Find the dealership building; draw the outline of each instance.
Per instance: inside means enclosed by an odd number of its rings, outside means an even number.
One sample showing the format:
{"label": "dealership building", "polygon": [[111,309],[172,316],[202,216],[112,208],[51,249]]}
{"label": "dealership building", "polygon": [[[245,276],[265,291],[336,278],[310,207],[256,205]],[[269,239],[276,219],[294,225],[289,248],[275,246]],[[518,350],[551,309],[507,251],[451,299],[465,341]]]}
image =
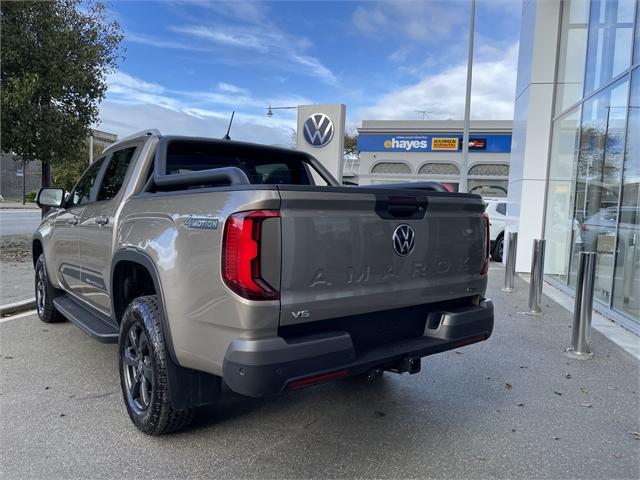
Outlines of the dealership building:
{"label": "dealership building", "polygon": [[[462,151],[463,121],[410,121],[364,120],[358,131],[359,168],[358,173],[358,184],[363,185],[413,181],[439,181],[452,191],[458,191],[463,157]],[[469,191],[492,197],[507,197],[512,127],[512,121],[472,121],[470,126],[468,176]]]}
{"label": "dealership building", "polygon": [[586,1],[582,0],[525,0],[523,4],[514,118],[513,138],[508,188],[507,231],[518,231],[517,271],[529,271],[533,239],[546,239],[545,280],[570,294],[575,291],[578,253],[583,250],[598,252],[595,290],[596,308],[633,331],[640,331],[640,134],[640,42],[639,9],[637,0]]}

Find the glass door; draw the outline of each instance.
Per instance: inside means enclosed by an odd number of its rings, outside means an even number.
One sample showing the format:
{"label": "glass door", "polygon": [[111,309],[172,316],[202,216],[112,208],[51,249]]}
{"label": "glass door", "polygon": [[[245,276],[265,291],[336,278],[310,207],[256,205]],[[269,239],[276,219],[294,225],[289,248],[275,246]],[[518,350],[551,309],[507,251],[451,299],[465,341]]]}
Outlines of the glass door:
{"label": "glass door", "polygon": [[636,69],[633,73],[629,108],[622,190],[617,237],[617,256],[614,280],[613,308],[629,316],[636,321],[640,321],[640,250],[640,185],[640,128],[640,69]]}
{"label": "glass door", "polygon": [[617,215],[620,192],[620,182],[623,163],[628,91],[628,78],[623,78],[593,97],[584,102],[580,138],[579,154],[576,175],[576,185],[573,217],[579,224],[580,235],[577,241],[572,242],[572,251],[569,269],[569,283],[574,287],[576,282],[577,258],[581,250],[598,252],[595,293],[595,297],[608,305],[611,298],[616,245]]}

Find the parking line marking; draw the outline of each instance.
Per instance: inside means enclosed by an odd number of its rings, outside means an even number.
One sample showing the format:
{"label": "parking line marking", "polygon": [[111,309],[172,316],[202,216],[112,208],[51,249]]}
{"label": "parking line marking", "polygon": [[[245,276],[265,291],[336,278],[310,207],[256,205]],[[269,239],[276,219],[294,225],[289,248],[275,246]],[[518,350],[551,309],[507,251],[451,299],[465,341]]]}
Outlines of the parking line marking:
{"label": "parking line marking", "polygon": [[24,312],[11,316],[5,317],[0,319],[0,323],[3,323],[12,320],[14,320],[22,318],[36,314],[36,309]]}

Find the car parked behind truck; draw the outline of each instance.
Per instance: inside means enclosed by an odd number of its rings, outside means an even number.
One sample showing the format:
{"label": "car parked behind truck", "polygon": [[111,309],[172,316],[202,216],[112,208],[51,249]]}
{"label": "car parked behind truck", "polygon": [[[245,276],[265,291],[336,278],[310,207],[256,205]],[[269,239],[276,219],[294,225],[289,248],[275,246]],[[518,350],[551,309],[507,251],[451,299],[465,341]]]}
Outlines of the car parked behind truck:
{"label": "car parked behind truck", "polygon": [[409,186],[342,187],[315,158],[303,152],[235,141],[160,135],[156,130],[140,133],[112,145],[90,166],[69,194],[58,188],[43,188],[38,195],[38,205],[52,208],[33,237],[37,313],[44,323],[68,319],[98,341],[118,343],[121,390],[130,419],[142,432],[153,435],[179,430],[191,421],[195,407],[216,402],[223,383],[238,394],[260,397],[354,375],[386,370],[417,373],[422,357],[488,339],[493,329],[493,305],[485,296],[489,258],[488,221],[482,199],[478,195],[446,193],[427,183]]}

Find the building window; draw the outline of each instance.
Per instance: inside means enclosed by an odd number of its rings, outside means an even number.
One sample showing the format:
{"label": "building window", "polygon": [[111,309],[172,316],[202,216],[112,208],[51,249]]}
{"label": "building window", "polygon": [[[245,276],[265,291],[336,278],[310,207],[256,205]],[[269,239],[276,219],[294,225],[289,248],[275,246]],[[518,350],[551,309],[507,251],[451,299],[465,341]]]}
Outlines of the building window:
{"label": "building window", "polygon": [[469,170],[469,176],[481,176],[504,177],[509,177],[509,166],[504,164],[480,164],[472,166]]}
{"label": "building window", "polygon": [[424,163],[420,168],[418,173],[424,175],[451,175],[458,176],[460,175],[460,171],[457,165],[450,163]]}
{"label": "building window", "polygon": [[556,104],[556,114],[559,114],[578,101],[582,96],[586,55],[589,12],[589,0],[570,0],[563,3],[562,20],[558,61]]}
{"label": "building window", "polygon": [[632,53],[635,6],[637,0],[595,0],[591,2],[585,83],[585,95],[604,85],[629,67]]}
{"label": "building window", "polygon": [[407,164],[399,162],[379,162],[372,168],[371,173],[376,174],[411,174],[411,168]]}

